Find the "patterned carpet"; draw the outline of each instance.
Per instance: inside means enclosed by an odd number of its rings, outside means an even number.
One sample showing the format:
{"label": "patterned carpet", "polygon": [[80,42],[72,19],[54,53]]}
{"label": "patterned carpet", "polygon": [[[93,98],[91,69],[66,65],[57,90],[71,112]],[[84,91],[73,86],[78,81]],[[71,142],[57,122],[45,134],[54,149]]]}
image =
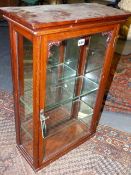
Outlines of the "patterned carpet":
{"label": "patterned carpet", "polygon": [[[41,175],[45,174],[46,175],[105,175],[130,175],[131,161],[131,136],[128,134],[114,129],[107,126],[99,126],[97,132],[94,137],[75,149],[59,159],[40,171],[36,173],[36,174]],[[13,108],[13,100],[12,95],[2,91],[0,91],[0,175],[35,175],[35,174],[23,157],[21,156],[19,152],[16,148],[15,137],[14,117]]]}
{"label": "patterned carpet", "polygon": [[[105,108],[103,109],[108,110],[114,112],[122,112],[131,114],[131,54],[127,56],[121,56],[118,54],[114,54],[113,62],[109,79],[108,88],[106,89],[110,90],[106,93],[108,93],[105,104]],[[113,76],[114,74],[114,78]]]}

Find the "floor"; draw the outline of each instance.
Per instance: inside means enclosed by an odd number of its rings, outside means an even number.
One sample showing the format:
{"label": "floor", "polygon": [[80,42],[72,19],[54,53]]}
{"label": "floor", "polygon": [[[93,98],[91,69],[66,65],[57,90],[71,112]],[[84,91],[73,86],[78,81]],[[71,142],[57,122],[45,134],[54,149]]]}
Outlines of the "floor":
{"label": "floor", "polygon": [[[12,92],[12,86],[11,69],[10,59],[9,42],[9,38],[7,24],[2,22],[0,22],[0,89],[3,89],[7,91]],[[120,130],[123,131],[131,133],[131,116],[128,115],[130,114],[116,113],[110,112],[104,111],[103,113],[102,111],[102,116],[100,122],[102,124],[107,125]],[[117,48],[119,44],[118,42],[117,46]],[[122,44],[121,42],[120,44]]]}

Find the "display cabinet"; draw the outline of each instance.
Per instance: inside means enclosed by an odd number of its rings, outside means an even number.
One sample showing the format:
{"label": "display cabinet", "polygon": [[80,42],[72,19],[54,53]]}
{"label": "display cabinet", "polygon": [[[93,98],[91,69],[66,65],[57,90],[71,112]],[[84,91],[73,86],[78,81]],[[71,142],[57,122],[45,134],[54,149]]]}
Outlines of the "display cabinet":
{"label": "display cabinet", "polygon": [[100,117],[102,106],[103,97],[108,79],[112,57],[119,29],[119,24],[125,21],[130,14],[126,12],[97,4],[84,4],[39,6],[29,7],[17,7],[1,8],[1,11],[9,23],[10,33],[12,72],[13,88],[15,108],[16,134],[16,138],[17,146],[20,151],[33,168],[37,170],[53,161],[70,150],[76,147],[91,137],[95,133]]}

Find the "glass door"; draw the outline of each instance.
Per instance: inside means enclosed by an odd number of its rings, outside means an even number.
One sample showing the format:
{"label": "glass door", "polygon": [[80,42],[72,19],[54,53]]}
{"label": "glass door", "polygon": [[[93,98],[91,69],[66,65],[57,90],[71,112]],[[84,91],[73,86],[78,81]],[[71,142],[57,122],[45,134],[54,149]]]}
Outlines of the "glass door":
{"label": "glass door", "polygon": [[77,140],[89,134],[90,136],[90,126],[92,119],[94,106],[96,101],[97,92],[99,87],[99,84],[107,46],[109,41],[110,33],[99,33],[93,35],[80,37],[59,41],[50,41],[48,44],[48,54],[46,76],[46,89],[45,108],[41,112],[40,117],[42,130],[44,155],[43,159],[45,160],[56,154],[63,149],[70,145]]}

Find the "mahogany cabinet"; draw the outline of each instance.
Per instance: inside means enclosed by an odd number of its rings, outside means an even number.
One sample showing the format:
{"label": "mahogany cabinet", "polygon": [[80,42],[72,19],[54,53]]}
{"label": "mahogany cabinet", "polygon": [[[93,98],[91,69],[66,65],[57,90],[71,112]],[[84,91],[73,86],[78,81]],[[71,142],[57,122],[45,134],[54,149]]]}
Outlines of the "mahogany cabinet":
{"label": "mahogany cabinet", "polygon": [[99,121],[104,93],[108,78],[112,58],[120,23],[124,22],[130,14],[121,10],[111,8],[103,5],[92,3],[84,3],[82,4],[37,6],[27,7],[15,7],[1,8],[2,15],[9,21],[11,51],[13,86],[15,109],[16,133],[16,140],[18,149],[34,169],[37,170],[53,161],[90,138],[95,132]]}

